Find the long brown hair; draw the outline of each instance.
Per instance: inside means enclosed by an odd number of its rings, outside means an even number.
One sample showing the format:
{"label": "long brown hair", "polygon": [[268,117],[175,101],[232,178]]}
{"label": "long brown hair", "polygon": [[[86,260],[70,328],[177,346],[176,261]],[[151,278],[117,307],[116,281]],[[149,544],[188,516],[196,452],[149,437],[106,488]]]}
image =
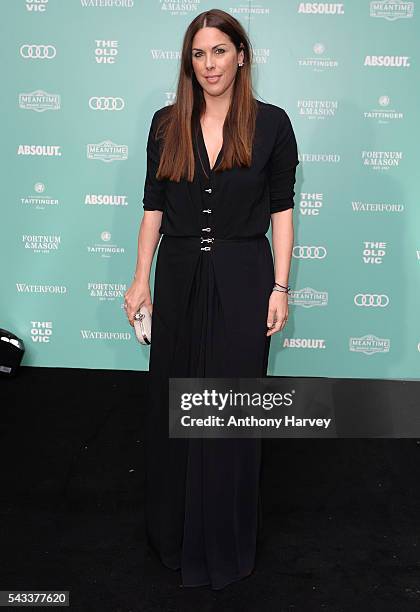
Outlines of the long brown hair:
{"label": "long brown hair", "polygon": [[213,9],[199,14],[190,24],[184,36],[175,103],[167,107],[169,112],[164,112],[156,131],[156,138],[163,138],[163,145],[158,169],[156,175],[158,179],[167,179],[178,182],[183,178],[193,181],[195,165],[192,141],[192,118],[200,118],[205,110],[205,100],[202,88],[196,78],[192,64],[192,41],[197,31],[204,27],[216,27],[229,37],[238,51],[244,50],[244,65],[237,70],[230,104],[223,127],[223,156],[215,171],[221,171],[237,166],[251,166],[251,160],[256,118],[258,107],[253,95],[251,71],[252,59],[252,48],[247,34],[239,21],[223,10]]}

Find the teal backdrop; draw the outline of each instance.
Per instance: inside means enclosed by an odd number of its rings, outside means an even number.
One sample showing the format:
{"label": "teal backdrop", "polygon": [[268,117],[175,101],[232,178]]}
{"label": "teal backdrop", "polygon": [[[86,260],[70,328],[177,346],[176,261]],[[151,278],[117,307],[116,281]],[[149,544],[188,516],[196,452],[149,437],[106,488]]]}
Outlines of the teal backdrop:
{"label": "teal backdrop", "polygon": [[420,265],[419,153],[419,8],[416,2],[354,0],[341,3],[276,0],[218,2],[145,0],[15,0],[2,4],[2,33],[0,39],[3,75],[1,93],[2,141],[1,287],[0,326],[23,338],[26,348],[23,364],[31,366],[148,370],[149,348],[138,344],[121,305],[134,274],[146,163],[146,139],[153,111],[174,101],[182,39],[188,23],[199,13],[210,8],[222,8],[239,19],[249,33],[255,55],[253,64],[255,93],[261,100],[283,107],[290,116],[298,142],[299,154],[294,213],[295,239],[290,278],[290,318],[284,331],[272,336],[269,375],[295,376],[420,379],[419,285]]}

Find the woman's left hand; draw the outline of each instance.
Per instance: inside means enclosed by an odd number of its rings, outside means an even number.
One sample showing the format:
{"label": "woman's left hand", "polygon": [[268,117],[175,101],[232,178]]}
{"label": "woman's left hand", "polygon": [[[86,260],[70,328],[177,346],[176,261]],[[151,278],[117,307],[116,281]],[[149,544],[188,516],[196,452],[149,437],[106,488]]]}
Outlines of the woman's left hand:
{"label": "woman's left hand", "polygon": [[273,289],[269,301],[267,323],[268,330],[265,336],[270,336],[282,330],[286,325],[288,318],[288,295],[286,292],[274,291]]}

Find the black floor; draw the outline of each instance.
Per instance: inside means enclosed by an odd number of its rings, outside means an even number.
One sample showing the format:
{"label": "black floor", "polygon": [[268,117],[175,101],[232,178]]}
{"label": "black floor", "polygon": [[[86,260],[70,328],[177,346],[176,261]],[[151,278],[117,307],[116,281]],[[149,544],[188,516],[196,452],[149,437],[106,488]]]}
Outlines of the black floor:
{"label": "black floor", "polygon": [[[0,590],[70,590],[70,609],[83,612],[208,611],[272,611],[280,612],[353,611],[420,611],[420,441],[415,439],[268,439],[263,441],[263,533],[259,546],[255,572],[248,578],[215,592],[206,587],[182,588],[180,574],[164,567],[145,546],[143,506],[144,494],[142,416],[148,373],[23,367],[17,379],[0,379],[1,492],[0,503]],[[414,394],[418,389],[418,383],[407,383]]]}

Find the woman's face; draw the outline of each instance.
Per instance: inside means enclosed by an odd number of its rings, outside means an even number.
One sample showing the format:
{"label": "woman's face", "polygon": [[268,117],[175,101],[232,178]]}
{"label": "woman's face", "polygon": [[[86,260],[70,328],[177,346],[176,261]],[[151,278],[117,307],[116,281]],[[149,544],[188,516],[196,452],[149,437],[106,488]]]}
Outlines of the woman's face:
{"label": "woman's face", "polygon": [[206,27],[199,30],[194,37],[192,43],[192,65],[197,79],[206,94],[213,96],[219,96],[223,94],[232,87],[238,69],[238,63],[244,62],[244,53],[242,50],[238,53],[235,46],[229,37],[217,28],[213,27]]}

